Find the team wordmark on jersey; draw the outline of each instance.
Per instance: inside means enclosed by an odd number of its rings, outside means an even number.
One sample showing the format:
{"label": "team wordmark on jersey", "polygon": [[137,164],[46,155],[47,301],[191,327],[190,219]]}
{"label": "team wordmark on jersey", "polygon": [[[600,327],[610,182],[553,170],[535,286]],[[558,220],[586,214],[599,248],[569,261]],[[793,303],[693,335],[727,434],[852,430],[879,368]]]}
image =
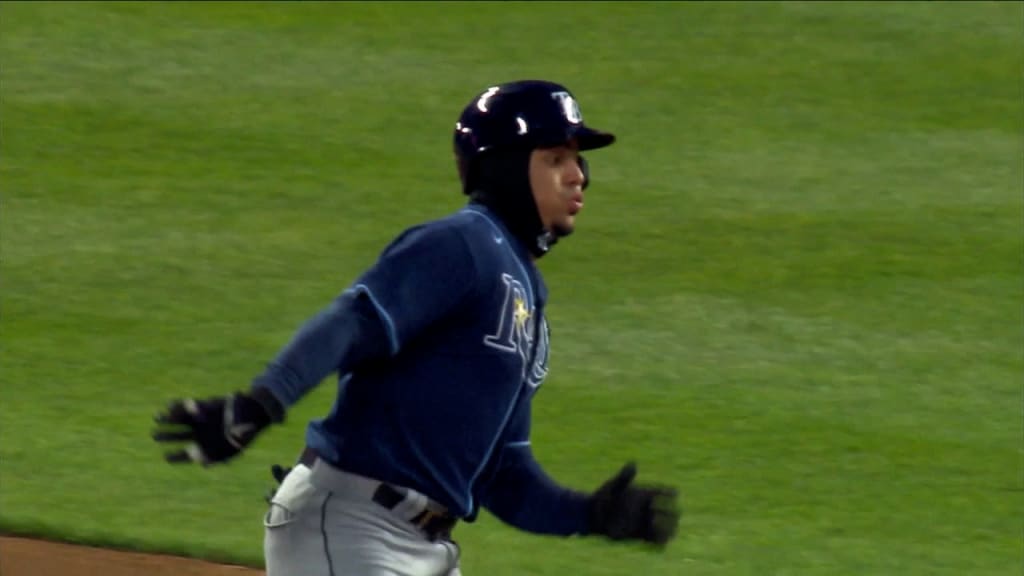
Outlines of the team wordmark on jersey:
{"label": "team wordmark on jersey", "polygon": [[528,306],[527,292],[522,283],[510,275],[506,273],[500,277],[505,287],[505,293],[499,314],[498,326],[495,332],[484,337],[484,345],[507,352],[519,354],[525,366],[532,339],[528,326],[532,313],[532,308]]}
{"label": "team wordmark on jersey", "polygon": [[541,385],[545,378],[548,372],[549,348],[550,334],[548,324],[546,318],[540,318],[541,324],[539,335],[540,340],[537,345],[532,367],[527,378],[527,383],[531,388],[535,388]]}
{"label": "team wordmark on jersey", "polygon": [[[508,353],[518,354],[522,363],[523,377],[531,387],[535,387],[540,385],[547,373],[549,331],[546,322],[543,318],[534,318],[535,309],[528,304],[527,292],[521,282],[508,274],[502,274],[501,279],[505,287],[505,295],[498,316],[498,325],[495,332],[484,337],[483,341],[485,345]],[[529,372],[527,366],[538,325],[541,325],[539,342]]]}

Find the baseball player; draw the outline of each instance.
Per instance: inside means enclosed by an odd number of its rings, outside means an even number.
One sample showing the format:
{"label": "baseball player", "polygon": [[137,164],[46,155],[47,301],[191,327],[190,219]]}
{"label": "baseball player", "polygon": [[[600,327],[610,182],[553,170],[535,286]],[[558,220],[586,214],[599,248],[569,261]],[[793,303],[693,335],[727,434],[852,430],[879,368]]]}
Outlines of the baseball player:
{"label": "baseball player", "polygon": [[549,293],[535,262],[573,231],[590,178],[581,152],[612,145],[615,136],[586,126],[574,96],[564,86],[546,81],[518,81],[490,87],[469,102],[455,126],[453,147],[467,205],[453,214],[406,229],[384,249],[377,262],[302,327],[246,391],[215,398],[175,400],[157,418],[156,441],[188,443],[166,454],[167,461],[208,465],[232,459],[330,373],[338,373],[338,397],[327,416],[309,423],[301,456],[291,470],[274,469],[283,482],[272,496],[264,521],[267,576],[458,576],[460,550],[450,536],[457,521],[473,522],[482,506],[516,529],[547,535],[592,535],[664,546],[676,533],[678,514],[674,489],[634,484],[636,467],[631,462],[592,493],[560,486],[542,470],[530,450],[531,403],[547,373],[550,332],[544,313]]}

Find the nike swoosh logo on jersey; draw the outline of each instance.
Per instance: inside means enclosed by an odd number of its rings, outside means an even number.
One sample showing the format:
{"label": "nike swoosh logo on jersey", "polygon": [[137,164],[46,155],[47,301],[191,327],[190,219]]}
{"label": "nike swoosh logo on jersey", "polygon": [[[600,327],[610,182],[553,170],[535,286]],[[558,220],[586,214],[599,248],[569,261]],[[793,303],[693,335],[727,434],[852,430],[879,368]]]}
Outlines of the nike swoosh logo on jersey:
{"label": "nike swoosh logo on jersey", "polygon": [[504,239],[502,238],[504,237],[496,236],[494,238],[495,243],[498,244],[502,244]]}

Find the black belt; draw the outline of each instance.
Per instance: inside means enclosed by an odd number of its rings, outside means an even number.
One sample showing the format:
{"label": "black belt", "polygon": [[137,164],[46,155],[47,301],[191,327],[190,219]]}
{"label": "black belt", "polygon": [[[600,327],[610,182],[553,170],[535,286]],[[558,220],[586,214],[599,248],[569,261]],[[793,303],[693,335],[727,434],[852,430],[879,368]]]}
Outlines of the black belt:
{"label": "black belt", "polygon": [[[426,508],[409,521],[423,531],[431,540],[444,539],[450,539],[451,532],[458,521],[457,517],[447,514],[441,514]],[[404,493],[397,488],[386,483],[381,482],[372,497],[372,501],[391,511],[406,498]],[[317,459],[322,459],[315,451],[306,447],[299,458],[299,463],[312,468]],[[324,464],[329,464],[325,459]]]}

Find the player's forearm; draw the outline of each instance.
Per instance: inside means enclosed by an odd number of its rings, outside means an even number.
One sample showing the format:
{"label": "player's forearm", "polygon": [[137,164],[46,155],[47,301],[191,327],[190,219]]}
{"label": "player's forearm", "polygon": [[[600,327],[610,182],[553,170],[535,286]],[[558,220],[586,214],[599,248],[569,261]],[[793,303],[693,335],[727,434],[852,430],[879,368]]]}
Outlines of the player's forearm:
{"label": "player's forearm", "polygon": [[347,373],[365,361],[388,355],[389,347],[386,331],[372,304],[357,294],[349,292],[338,298],[302,326],[289,343],[253,382],[253,388],[267,388],[285,408],[296,402],[333,372]]}
{"label": "player's forearm", "polygon": [[514,465],[505,467],[491,485],[488,496],[484,503],[485,507],[503,521],[515,527],[532,533],[567,536],[587,533],[588,527],[589,495],[560,486],[545,473],[527,451]]}

